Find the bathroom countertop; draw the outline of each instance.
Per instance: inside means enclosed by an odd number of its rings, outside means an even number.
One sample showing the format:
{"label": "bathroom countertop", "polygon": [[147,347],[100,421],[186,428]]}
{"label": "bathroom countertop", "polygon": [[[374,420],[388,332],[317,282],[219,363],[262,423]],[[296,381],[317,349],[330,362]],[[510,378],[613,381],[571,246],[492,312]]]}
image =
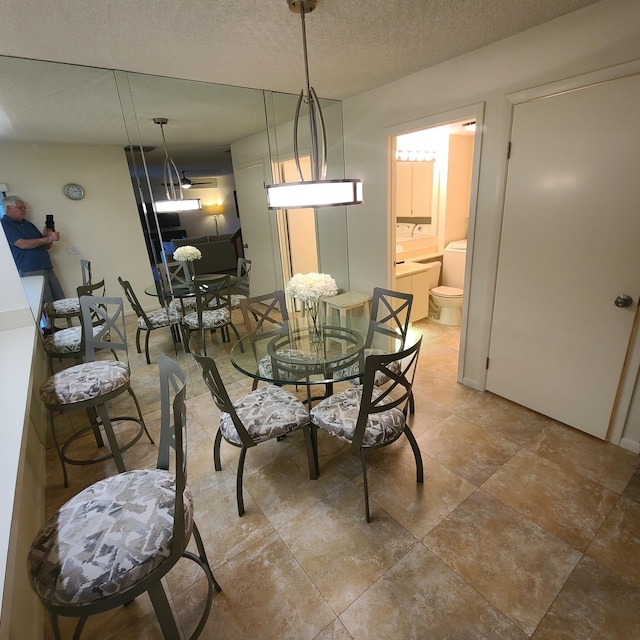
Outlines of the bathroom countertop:
{"label": "bathroom countertop", "polygon": [[396,265],[396,278],[399,278],[412,275],[428,270],[431,266],[427,263],[413,262],[404,262]]}

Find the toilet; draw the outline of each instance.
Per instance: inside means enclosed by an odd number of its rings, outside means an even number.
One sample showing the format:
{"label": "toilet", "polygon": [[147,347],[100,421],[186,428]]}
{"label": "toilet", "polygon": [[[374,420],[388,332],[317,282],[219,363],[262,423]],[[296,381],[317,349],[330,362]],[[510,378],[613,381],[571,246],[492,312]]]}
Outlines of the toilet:
{"label": "toilet", "polygon": [[462,316],[463,294],[467,241],[467,239],[450,242],[443,251],[442,285],[430,290],[429,307],[429,319],[440,324],[455,326],[461,325]]}

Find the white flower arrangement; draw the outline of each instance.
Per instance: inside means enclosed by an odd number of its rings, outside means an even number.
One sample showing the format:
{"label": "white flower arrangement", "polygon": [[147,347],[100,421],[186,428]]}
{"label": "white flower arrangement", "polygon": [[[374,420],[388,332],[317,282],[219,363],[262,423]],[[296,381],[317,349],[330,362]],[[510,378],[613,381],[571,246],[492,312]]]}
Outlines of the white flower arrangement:
{"label": "white flower arrangement", "polygon": [[293,276],[287,285],[286,289],[286,293],[296,298],[305,303],[318,301],[322,297],[328,297],[336,295],[338,290],[335,280],[328,274],[313,272],[305,274],[298,273]]}
{"label": "white flower arrangement", "polygon": [[201,251],[195,247],[190,245],[179,246],[174,252],[173,255],[174,260],[182,262],[189,261],[200,260],[202,256]]}

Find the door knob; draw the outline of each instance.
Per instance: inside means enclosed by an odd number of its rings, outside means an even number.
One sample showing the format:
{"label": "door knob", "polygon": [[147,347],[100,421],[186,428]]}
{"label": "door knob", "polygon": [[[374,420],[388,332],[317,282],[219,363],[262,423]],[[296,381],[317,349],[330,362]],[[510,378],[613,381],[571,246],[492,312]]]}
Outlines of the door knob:
{"label": "door knob", "polygon": [[626,294],[620,294],[615,300],[615,306],[618,307],[623,308],[631,306],[633,303],[632,297]]}
{"label": "door knob", "polygon": [[248,244],[244,243],[246,244],[241,245],[244,246],[242,247],[246,249],[248,248]]}

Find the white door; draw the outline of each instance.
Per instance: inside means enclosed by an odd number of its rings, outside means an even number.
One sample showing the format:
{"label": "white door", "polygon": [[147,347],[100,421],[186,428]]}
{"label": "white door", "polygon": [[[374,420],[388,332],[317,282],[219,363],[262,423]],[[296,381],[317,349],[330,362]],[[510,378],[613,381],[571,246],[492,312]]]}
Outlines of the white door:
{"label": "white door", "polygon": [[[509,164],[486,389],[598,437],[605,439],[640,293],[640,127],[637,108],[640,103],[640,76],[634,75],[518,105],[514,109],[511,157]],[[614,300],[623,293],[633,297],[633,305],[618,309]]]}
{"label": "white door", "polygon": [[277,275],[281,272],[280,268],[275,211],[270,211],[267,207],[266,192],[264,188],[265,176],[265,165],[261,162],[252,165],[234,169],[234,173],[243,240],[245,244],[245,257],[252,261],[250,292],[253,297],[282,288],[282,278]]}

